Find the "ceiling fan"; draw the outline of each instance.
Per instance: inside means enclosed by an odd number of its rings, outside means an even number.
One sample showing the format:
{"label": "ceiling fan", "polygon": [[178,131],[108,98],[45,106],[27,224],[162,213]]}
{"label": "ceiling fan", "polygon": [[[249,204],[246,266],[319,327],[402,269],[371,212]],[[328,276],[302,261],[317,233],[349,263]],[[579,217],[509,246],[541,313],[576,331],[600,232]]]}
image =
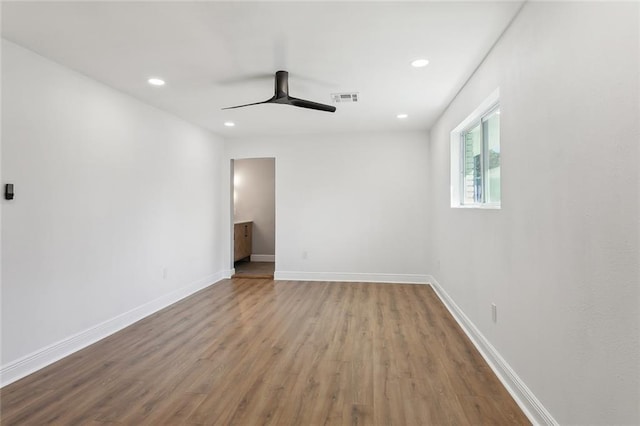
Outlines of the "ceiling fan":
{"label": "ceiling fan", "polygon": [[276,71],[275,78],[275,93],[273,97],[265,101],[241,105],[223,108],[223,110],[232,109],[255,105],[271,103],[282,104],[311,109],[329,112],[336,112],[336,107],[302,99],[296,98],[289,96],[288,79],[288,71]]}

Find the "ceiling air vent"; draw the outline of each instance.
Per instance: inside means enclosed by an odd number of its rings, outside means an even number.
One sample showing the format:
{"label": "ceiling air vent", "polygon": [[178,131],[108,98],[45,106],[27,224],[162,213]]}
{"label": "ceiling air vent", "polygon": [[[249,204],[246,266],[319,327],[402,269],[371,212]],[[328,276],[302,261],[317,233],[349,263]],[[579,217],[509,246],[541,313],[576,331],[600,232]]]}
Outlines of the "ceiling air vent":
{"label": "ceiling air vent", "polygon": [[355,92],[353,93],[335,93],[331,94],[331,97],[334,103],[354,102],[358,102],[359,93]]}

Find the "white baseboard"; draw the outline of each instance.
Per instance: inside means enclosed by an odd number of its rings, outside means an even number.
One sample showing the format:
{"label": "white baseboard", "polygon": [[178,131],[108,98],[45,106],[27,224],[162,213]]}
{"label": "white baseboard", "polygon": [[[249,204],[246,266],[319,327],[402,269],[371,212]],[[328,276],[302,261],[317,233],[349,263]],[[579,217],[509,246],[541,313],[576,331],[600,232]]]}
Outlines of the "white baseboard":
{"label": "white baseboard", "polygon": [[286,271],[277,271],[273,274],[275,280],[315,281],[350,282],[365,282],[388,283],[423,284],[428,284],[428,275],[408,274],[392,274],[370,273],[347,273],[325,272],[308,272]]}
{"label": "white baseboard", "polygon": [[40,349],[0,367],[0,387],[5,386],[41,369],[106,337],[192,294],[231,276],[229,270],[210,275],[131,310],[57,342]]}
{"label": "white baseboard", "polygon": [[535,425],[559,425],[557,422],[494,347],[446,292],[433,276],[428,276],[428,280],[438,296],[486,361],[502,383],[531,422]]}
{"label": "white baseboard", "polygon": [[254,254],[253,253],[250,257],[250,261],[255,262],[275,262],[275,255]]}

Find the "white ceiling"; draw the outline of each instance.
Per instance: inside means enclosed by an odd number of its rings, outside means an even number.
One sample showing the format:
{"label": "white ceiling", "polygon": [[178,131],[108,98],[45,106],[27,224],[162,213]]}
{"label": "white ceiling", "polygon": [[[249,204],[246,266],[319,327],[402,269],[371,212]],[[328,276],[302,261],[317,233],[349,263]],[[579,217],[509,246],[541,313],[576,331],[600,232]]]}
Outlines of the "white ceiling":
{"label": "white ceiling", "polygon": [[[148,103],[225,136],[360,131],[384,131],[428,129],[479,63],[519,8],[521,2],[199,2],[6,2],[2,4],[2,36],[7,39]],[[359,103],[338,104],[334,114],[280,105],[266,105],[223,111],[223,107],[266,100],[273,95],[273,73],[280,69],[290,71],[289,86],[291,96],[329,104],[331,92],[360,92]],[[152,76],[159,76],[168,82],[164,87],[152,87],[145,81]],[[415,58],[427,58],[431,64],[419,70],[409,64]],[[227,129],[222,123],[234,120],[236,127]],[[397,120],[397,113],[408,113],[409,119]]]}

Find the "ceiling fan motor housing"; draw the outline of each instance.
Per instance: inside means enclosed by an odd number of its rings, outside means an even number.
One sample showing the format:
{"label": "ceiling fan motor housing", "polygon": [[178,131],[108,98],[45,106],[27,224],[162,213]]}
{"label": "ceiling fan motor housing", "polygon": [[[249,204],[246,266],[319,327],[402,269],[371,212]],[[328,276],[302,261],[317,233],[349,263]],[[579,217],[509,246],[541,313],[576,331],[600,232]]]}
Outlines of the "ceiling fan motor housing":
{"label": "ceiling fan motor housing", "polygon": [[275,86],[275,97],[278,98],[284,97],[288,97],[289,90],[288,83],[288,71],[276,71]]}

